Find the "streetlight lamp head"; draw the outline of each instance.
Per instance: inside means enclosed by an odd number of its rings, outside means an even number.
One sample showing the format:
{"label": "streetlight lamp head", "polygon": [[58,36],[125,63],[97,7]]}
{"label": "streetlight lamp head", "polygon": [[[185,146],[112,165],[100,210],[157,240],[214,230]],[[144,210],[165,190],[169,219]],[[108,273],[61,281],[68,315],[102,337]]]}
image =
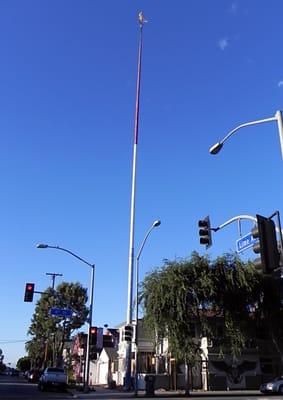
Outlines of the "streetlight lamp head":
{"label": "streetlight lamp head", "polygon": [[42,244],[37,244],[36,247],[40,249],[44,249],[50,247],[46,244],[44,244],[40,243]]}
{"label": "streetlight lamp head", "polygon": [[209,152],[211,152],[209,153],[214,155],[216,154],[222,149],[223,145],[223,143],[219,142],[215,144],[210,148]]}
{"label": "streetlight lamp head", "polygon": [[156,220],[153,224],[154,227],[158,227],[161,223],[161,221],[160,220]]}

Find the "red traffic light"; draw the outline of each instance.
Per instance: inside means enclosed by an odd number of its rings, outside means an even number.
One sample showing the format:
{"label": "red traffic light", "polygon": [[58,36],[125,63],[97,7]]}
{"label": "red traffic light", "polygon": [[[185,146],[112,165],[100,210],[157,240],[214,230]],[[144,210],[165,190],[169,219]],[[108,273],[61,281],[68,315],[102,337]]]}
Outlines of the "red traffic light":
{"label": "red traffic light", "polygon": [[33,300],[34,290],[35,284],[33,283],[26,283],[24,299],[25,302],[32,302]]}
{"label": "red traffic light", "polygon": [[97,343],[97,336],[98,328],[96,327],[90,327],[89,334],[89,341],[90,345],[95,346]]}

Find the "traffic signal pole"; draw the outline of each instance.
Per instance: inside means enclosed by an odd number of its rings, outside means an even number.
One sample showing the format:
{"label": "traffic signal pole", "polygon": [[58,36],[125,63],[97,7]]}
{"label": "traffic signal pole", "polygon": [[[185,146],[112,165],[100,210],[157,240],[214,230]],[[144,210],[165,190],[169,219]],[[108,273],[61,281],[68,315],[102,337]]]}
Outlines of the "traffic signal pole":
{"label": "traffic signal pole", "polygon": [[215,228],[210,228],[215,231],[215,232],[221,229],[234,222],[241,222],[241,220],[249,220],[255,223],[257,222],[257,218],[250,215],[238,215],[228,220],[217,227]]}
{"label": "traffic signal pole", "polygon": [[199,230],[200,240],[200,244],[205,245],[206,245],[206,249],[207,248],[212,245],[212,239],[211,232],[216,232],[221,229],[234,222],[238,222],[239,233],[241,237],[242,236],[241,231],[241,221],[244,220],[249,220],[253,222],[253,223],[257,223],[257,219],[254,217],[250,215],[238,215],[226,221],[220,225],[214,228],[210,226],[210,221],[208,216],[204,219],[199,221],[198,224],[199,228],[202,228]]}
{"label": "traffic signal pole", "polygon": [[[253,233],[254,238],[259,238],[259,243],[254,247],[254,251],[258,253],[259,251],[261,254],[261,258],[264,259],[267,264],[267,270],[263,272],[269,273],[273,270],[276,270],[279,266],[283,267],[283,236],[281,224],[279,211],[276,211],[268,218],[257,215],[257,217],[249,215],[239,215],[232,218],[223,223],[215,228],[209,228],[215,232],[221,229],[234,222],[238,222],[239,232],[241,237],[241,220],[248,220],[252,221],[255,225],[252,233]],[[279,235],[279,249],[277,246],[276,231]],[[277,224],[275,225],[271,218],[276,216],[277,220]],[[261,265],[265,270],[264,262],[262,262]],[[274,228],[272,227],[274,224]]]}

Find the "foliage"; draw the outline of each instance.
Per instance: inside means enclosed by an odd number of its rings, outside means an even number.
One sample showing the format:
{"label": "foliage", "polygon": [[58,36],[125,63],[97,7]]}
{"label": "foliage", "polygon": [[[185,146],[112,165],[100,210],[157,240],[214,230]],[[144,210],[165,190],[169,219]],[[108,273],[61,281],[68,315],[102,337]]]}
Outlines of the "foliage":
{"label": "foliage", "polygon": [[230,347],[233,355],[238,355],[245,343],[246,335],[249,329],[249,306],[259,302],[261,276],[256,272],[251,263],[244,263],[234,254],[226,254],[212,263],[208,256],[201,256],[194,251],[189,259],[174,261],[165,260],[164,266],[155,270],[145,278],[142,284],[141,300],[144,307],[145,321],[148,327],[160,337],[167,337],[172,355],[177,359],[192,363],[199,357],[200,345],[200,337],[205,336],[212,339],[216,334],[216,328],[215,319],[221,319],[224,326],[220,348],[225,345]]}
{"label": "foliage", "polygon": [[[62,354],[64,347],[66,341],[70,339],[71,333],[76,329],[80,328],[86,321],[88,313],[88,308],[86,307],[87,297],[87,290],[78,283],[70,283],[64,282],[57,286],[56,290],[49,288],[43,293],[36,305],[34,314],[28,332],[32,339],[26,343],[26,349],[32,361],[32,367],[39,368],[44,365],[60,364],[62,361]],[[50,311],[51,307],[66,308],[73,310],[73,316],[70,318],[55,317],[50,315]]]}
{"label": "foliage", "polygon": [[[217,315],[221,315],[224,323],[224,329],[222,337],[219,337],[219,332],[217,332],[218,339],[222,344],[231,349],[232,354],[236,356],[239,355],[244,346],[247,339],[251,332],[252,327],[251,314],[251,308],[255,308],[254,306],[259,304],[262,284],[262,275],[257,272],[251,262],[246,263],[240,260],[238,256],[234,254],[227,254],[218,258],[211,264],[210,273],[214,289],[214,294],[211,300],[211,310]],[[220,350],[224,347],[220,345]]]}
{"label": "foliage", "polygon": [[16,366],[18,370],[22,371],[26,371],[31,369],[31,361],[29,357],[27,356],[25,356],[18,359],[17,364]]}

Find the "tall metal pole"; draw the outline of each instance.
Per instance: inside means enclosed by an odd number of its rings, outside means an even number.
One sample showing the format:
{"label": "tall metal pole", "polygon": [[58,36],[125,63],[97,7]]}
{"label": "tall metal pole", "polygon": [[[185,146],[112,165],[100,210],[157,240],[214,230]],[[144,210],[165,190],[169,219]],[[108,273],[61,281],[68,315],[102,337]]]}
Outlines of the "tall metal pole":
{"label": "tall metal pole", "polygon": [[93,302],[94,282],[95,268],[95,264],[91,265],[91,273],[90,294],[89,314],[88,323],[88,333],[87,338],[86,359],[86,364],[85,373],[84,386],[84,390],[86,393],[89,389],[89,380],[90,360],[90,333],[92,325],[92,320]]}
{"label": "tall metal pole", "polygon": [[161,224],[161,220],[156,220],[151,226],[148,230],[145,236],[137,254],[136,261],[136,294],[135,315],[136,324],[135,337],[135,396],[139,395],[138,394],[138,330],[139,332],[138,325],[139,304],[138,299],[139,301],[139,260],[145,244],[148,237],[153,229]]}
{"label": "tall metal pole", "polygon": [[135,396],[139,395],[138,394],[138,331],[139,333],[138,324],[138,318],[139,310],[138,304],[139,290],[138,291],[139,283],[139,257],[137,257],[136,260],[136,296],[135,315],[136,324],[135,335]]}
{"label": "tall metal pole", "polygon": [[[138,139],[139,117],[140,84],[141,76],[142,45],[143,44],[142,37],[143,25],[145,20],[141,11],[139,14],[139,21],[140,33],[138,57],[138,70],[137,75],[136,98],[135,113],[134,136],[133,158],[132,167],[132,186],[131,199],[130,222],[129,252],[128,279],[127,316],[126,320],[128,325],[132,325],[132,312],[133,290],[133,276],[134,254],[134,239],[135,217],[135,206],[136,172],[137,150]],[[131,389],[131,360],[132,346],[131,342],[126,342],[126,363],[125,386],[126,391]]]}
{"label": "tall metal pole", "polygon": [[88,324],[87,346],[86,353],[86,358],[84,370],[84,391],[88,393],[89,387],[89,377],[90,357],[89,359],[90,353],[90,329],[92,325],[93,298],[94,286],[95,264],[92,264],[87,261],[71,251],[62,247],[58,246],[53,246],[46,244],[42,244],[42,243],[35,246],[40,249],[44,249],[48,248],[55,249],[66,252],[92,268],[91,272],[90,295],[89,313]]}
{"label": "tall metal pole", "polygon": [[277,120],[279,136],[280,141],[281,151],[282,159],[283,157],[283,129],[282,112],[279,110],[278,110],[275,115],[275,116]]}

